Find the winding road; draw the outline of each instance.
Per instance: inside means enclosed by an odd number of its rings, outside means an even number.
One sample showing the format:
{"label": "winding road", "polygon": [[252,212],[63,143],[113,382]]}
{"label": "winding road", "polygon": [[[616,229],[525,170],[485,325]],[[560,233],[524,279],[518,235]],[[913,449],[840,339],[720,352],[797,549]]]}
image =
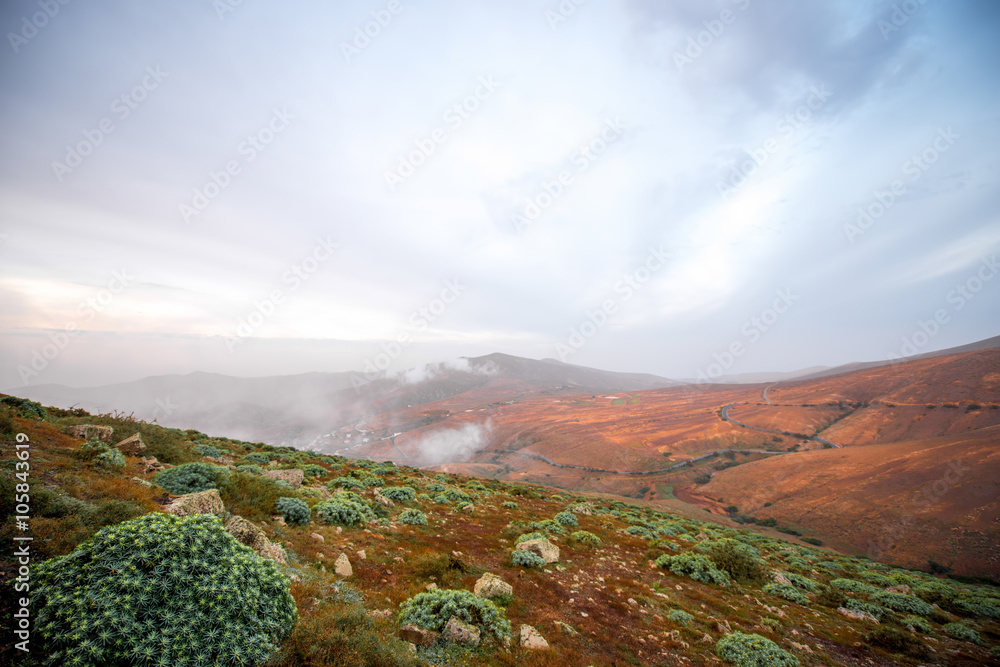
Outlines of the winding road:
{"label": "winding road", "polygon": [[791,436],[809,440],[814,440],[832,448],[841,448],[841,447],[819,436],[802,434],[779,430],[767,429],[750,425],[730,417],[728,414],[730,408],[736,405],[747,404],[746,402],[739,402],[724,405],[720,416],[724,420],[743,427],[764,432]]}
{"label": "winding road", "polygon": [[540,455],[513,450],[480,450],[484,453],[492,453],[522,456],[541,461],[553,466],[570,469],[575,469],[608,474],[627,475],[649,475],[669,472],[689,466],[699,461],[716,457],[727,452],[750,452],[771,455],[785,454],[789,452],[777,452],[765,450],[739,449],[723,449],[711,452],[692,459],[675,464],[665,468],[645,471],[627,471],[604,469],[578,465],[557,463],[546,457]]}

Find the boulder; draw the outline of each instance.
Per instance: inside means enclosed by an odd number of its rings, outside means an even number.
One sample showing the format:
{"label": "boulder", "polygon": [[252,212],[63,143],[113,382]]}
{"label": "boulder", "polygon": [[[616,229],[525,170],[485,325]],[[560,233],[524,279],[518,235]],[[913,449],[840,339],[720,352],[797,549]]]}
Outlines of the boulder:
{"label": "boulder", "polygon": [[470,514],[474,512],[475,508],[474,504],[470,503],[465,503],[467,504],[462,505],[460,509],[461,512]]}
{"label": "boulder", "polygon": [[394,502],[390,499],[382,495],[380,487],[373,489],[373,494],[375,502],[383,507],[390,508],[394,506]]}
{"label": "boulder", "polygon": [[132,481],[138,485],[147,488],[152,488],[153,484],[147,480],[137,477],[131,477]]}
{"label": "boulder", "polygon": [[113,434],[113,428],[108,426],[85,424],[72,426],[69,431],[70,435],[86,440],[97,439],[103,442],[110,444]]}
{"label": "boulder", "polygon": [[434,644],[438,636],[438,633],[418,627],[414,625],[406,625],[400,629],[398,635],[401,640],[419,646],[429,646]]}
{"label": "boulder", "polygon": [[164,465],[157,460],[155,456],[152,456],[148,458],[142,458],[141,460],[144,465],[144,473],[158,472],[165,469]]}
{"label": "boulder", "polygon": [[317,533],[313,532],[315,533],[311,533],[311,538],[321,543],[325,543],[325,538],[321,535]]}
{"label": "boulder", "polygon": [[282,547],[270,541],[261,528],[240,516],[234,515],[227,523],[225,528],[236,540],[252,549],[261,556],[282,564],[287,564],[287,555]]}
{"label": "boulder", "polygon": [[353,574],[353,568],[346,554],[341,553],[336,560],[334,566],[334,571],[338,576],[345,577],[351,577]]}
{"label": "boulder", "polygon": [[123,452],[132,455],[136,455],[145,450],[147,446],[143,441],[139,433],[136,433],[131,436],[117,443],[116,447]]}
{"label": "boulder", "polygon": [[869,621],[879,625],[879,621],[872,614],[862,611],[855,611],[842,607],[838,608],[838,612],[845,616],[853,619]]}
{"label": "boulder", "polygon": [[516,549],[532,551],[538,555],[547,563],[554,563],[559,561],[560,550],[557,546],[553,544],[547,539],[541,538],[542,539],[528,540],[517,545]]}
{"label": "boulder", "polygon": [[504,596],[510,596],[514,593],[511,585],[505,582],[498,576],[491,573],[487,572],[476,582],[474,589],[475,595],[485,598],[490,598]]}
{"label": "boulder", "polygon": [[179,496],[163,509],[167,512],[181,517],[201,514],[214,514],[220,516],[225,510],[223,502],[217,489],[210,489],[206,491]]}
{"label": "boulder", "polygon": [[588,502],[586,503],[581,503],[570,507],[570,512],[582,515],[588,516],[592,516],[594,512],[593,505]]}
{"label": "boulder", "polygon": [[537,630],[531,626],[522,624],[520,627],[520,644],[522,648],[533,650],[549,649],[549,644]]}
{"label": "boulder", "polygon": [[774,574],[773,578],[775,583],[786,585],[792,585],[790,580],[783,574],[779,572]]}
{"label": "boulder", "polygon": [[292,487],[296,489],[301,487],[304,479],[304,472],[300,469],[289,469],[287,470],[281,470],[265,471],[264,477],[276,480],[280,480],[288,482]]}
{"label": "boulder", "polygon": [[900,584],[886,589],[886,592],[891,593],[895,593],[899,594],[908,595],[911,593],[911,589],[908,585]]}
{"label": "boulder", "polygon": [[441,634],[442,639],[449,642],[467,644],[474,646],[479,644],[481,633],[479,629],[474,626],[463,621],[456,616],[452,616],[447,623]]}

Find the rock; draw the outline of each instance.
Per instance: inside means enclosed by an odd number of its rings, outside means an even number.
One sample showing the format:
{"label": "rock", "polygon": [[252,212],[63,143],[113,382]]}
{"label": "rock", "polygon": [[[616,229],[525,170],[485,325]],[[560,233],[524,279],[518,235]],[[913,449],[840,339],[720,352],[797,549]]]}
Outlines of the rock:
{"label": "rock", "polygon": [[223,502],[217,489],[209,489],[205,491],[179,496],[163,509],[167,512],[181,517],[201,514],[213,514],[221,516],[225,509]]}
{"label": "rock", "polygon": [[464,513],[472,513],[476,510],[474,504],[470,503],[467,503],[460,507],[460,511]]}
{"label": "rock", "polygon": [[633,598],[631,598],[631,597],[627,599],[627,604],[628,604],[632,606],[638,606],[639,603]]}
{"label": "rock", "polygon": [[376,619],[387,620],[391,618],[393,612],[387,608],[383,610],[372,610],[367,613],[368,616]]}
{"label": "rock", "polygon": [[69,431],[71,436],[86,440],[97,439],[103,442],[110,444],[113,434],[113,428],[108,426],[86,424],[72,426]]}
{"label": "rock", "polygon": [[537,630],[531,626],[522,624],[520,627],[520,644],[522,648],[533,650],[541,650],[549,648],[549,644]]}
{"label": "rock", "polygon": [[138,454],[146,449],[146,445],[143,441],[139,433],[136,433],[131,436],[117,443],[116,447],[123,452],[129,454],[134,455]]}
{"label": "rock", "polygon": [[384,507],[389,508],[394,507],[394,502],[390,499],[382,495],[380,487],[373,489],[373,495],[376,502]]}
{"label": "rock", "polygon": [[795,649],[803,652],[812,653],[812,649],[807,645],[797,643],[793,641],[789,643]]}
{"label": "rock", "polygon": [[879,621],[872,615],[866,612],[860,611],[855,611],[842,607],[838,608],[838,612],[847,617],[859,620],[864,620],[879,624]]}
{"label": "rock", "polygon": [[359,559],[364,560],[367,558],[365,550],[360,550],[355,554],[357,555]]}
{"label": "rock", "polygon": [[490,598],[502,596],[511,596],[513,593],[513,587],[509,584],[505,582],[498,576],[491,573],[487,572],[477,581],[474,587],[474,591],[475,595],[485,598]]}
{"label": "rock", "polygon": [[517,545],[516,549],[532,551],[541,557],[547,563],[553,563],[558,562],[560,552],[558,547],[553,544],[547,539],[541,538],[542,539],[528,540]]}
{"label": "rock", "polygon": [[580,635],[578,631],[570,625],[560,621],[555,621],[554,624],[560,631],[571,636],[575,636]]}
{"label": "rock", "polygon": [[317,533],[313,532],[315,533],[311,533],[311,538],[320,542],[320,543],[324,543],[325,542],[325,538],[321,535]]}
{"label": "rock", "polygon": [[240,516],[234,515],[227,521],[225,528],[236,540],[252,549],[261,556],[282,564],[287,564],[287,554],[281,546],[270,541],[261,528]]}
{"label": "rock", "polygon": [[295,490],[301,487],[304,479],[304,472],[300,469],[288,469],[286,470],[281,470],[265,471],[264,477],[271,479],[288,482]]}
{"label": "rock", "polygon": [[405,641],[417,646],[429,646],[434,644],[438,636],[438,633],[418,627],[414,625],[406,625],[400,629],[398,635],[401,640]]}
{"label": "rock", "polygon": [[335,574],[342,577],[351,577],[353,574],[353,568],[346,554],[341,553],[335,562],[334,567]]}
{"label": "rock", "polygon": [[905,595],[909,595],[911,593],[911,589],[908,585],[903,584],[895,586],[886,589],[886,592],[892,593],[896,593]]}
{"label": "rock", "polygon": [[231,466],[233,463],[233,459],[227,456],[213,457],[205,456],[204,459],[214,464],[224,466]]}
{"label": "rock", "polygon": [[153,484],[146,480],[138,477],[131,477],[132,481],[138,485],[147,488],[152,488]]}
{"label": "rock", "polygon": [[438,588],[437,584],[432,582],[426,585],[425,588],[428,591],[436,590]]}
{"label": "rock", "polygon": [[578,514],[588,516],[592,516],[594,512],[593,511],[593,505],[588,502],[586,503],[582,503],[572,506],[569,511]]}
{"label": "rock", "polygon": [[144,465],[144,473],[158,472],[165,469],[164,465],[157,460],[155,456],[152,456],[148,458],[142,458],[141,460]]}
{"label": "rock", "polygon": [[441,634],[442,639],[450,642],[468,644],[474,646],[478,646],[481,633],[479,629],[472,625],[464,622],[456,616],[452,616],[447,623]]}
{"label": "rock", "polygon": [[790,581],[784,574],[780,573],[775,573],[773,578],[776,583],[781,584],[788,585],[792,585]]}

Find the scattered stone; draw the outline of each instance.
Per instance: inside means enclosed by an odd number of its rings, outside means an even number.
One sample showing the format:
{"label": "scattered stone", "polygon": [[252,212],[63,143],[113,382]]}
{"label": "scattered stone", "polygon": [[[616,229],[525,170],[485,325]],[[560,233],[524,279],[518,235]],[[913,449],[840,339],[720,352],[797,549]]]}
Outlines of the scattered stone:
{"label": "scattered stone", "polygon": [[554,624],[559,630],[566,634],[573,636],[579,635],[579,632],[569,624],[559,621],[555,621]]}
{"label": "scattered stone", "polygon": [[321,543],[325,543],[325,538],[321,535],[317,533],[313,532],[315,533],[311,533],[311,538],[315,539]]}
{"label": "scattered stone", "polygon": [[301,488],[304,478],[304,472],[300,469],[294,469],[266,471],[263,476],[270,479],[286,481],[295,489]]}
{"label": "scattered stone", "polygon": [[390,499],[386,497],[381,494],[381,488],[377,487],[373,489],[373,495],[376,502],[384,507],[389,508],[394,507],[394,502]]}
{"label": "scattered stone", "polygon": [[713,638],[707,633],[706,632],[700,641],[703,643],[709,643],[709,644],[714,642]]}
{"label": "scattered stone", "polygon": [[591,502],[577,504],[570,508],[570,512],[582,515],[589,516],[593,516],[593,506]]}
{"label": "scattered stone", "polygon": [[532,551],[538,555],[547,563],[554,563],[559,561],[560,549],[547,539],[542,538],[540,539],[530,540],[520,543],[515,549]]}
{"label": "scattered stone", "polygon": [[529,625],[522,624],[520,627],[520,644],[522,648],[533,650],[541,650],[549,648],[549,644],[544,638],[536,629]]}
{"label": "scattered stone", "polygon": [[632,599],[631,597],[627,599],[627,603],[632,606],[638,606],[639,603],[633,598]]}
{"label": "scattered stone", "polygon": [[886,592],[907,595],[911,594],[911,588],[907,585],[901,584],[887,589],[886,588]]}
{"label": "scattered stone", "polygon": [[68,433],[74,437],[86,440],[97,439],[103,442],[110,444],[113,434],[113,427],[105,426],[86,424],[72,426]]}
{"label": "scattered stone", "polygon": [[438,636],[438,633],[418,627],[414,625],[406,625],[401,628],[398,634],[399,638],[404,641],[416,646],[429,646],[434,644]]}
{"label": "scattered stone", "polygon": [[282,564],[287,564],[287,555],[281,546],[272,542],[267,537],[262,529],[239,515],[234,515],[227,522],[225,528],[236,540],[252,549],[261,556]]}
{"label": "scattered stone", "polygon": [[153,484],[146,480],[138,477],[131,477],[132,481],[138,485],[147,488],[152,488]]}
{"label": "scattered stone", "polygon": [[148,458],[142,458],[141,460],[144,465],[144,473],[158,472],[165,469],[164,465],[157,460],[155,456],[152,456]]}
{"label": "scattered stone", "polygon": [[365,550],[358,550],[360,551],[355,552],[359,559],[364,560],[367,558]]}
{"label": "scattered stone", "polygon": [[469,514],[474,512],[475,508],[474,504],[468,503],[459,508],[461,512]]}
{"label": "scattered stone", "polygon": [[793,641],[789,644],[797,650],[809,653],[812,653],[812,649],[807,645],[799,644]]}
{"label": "scattered stone", "polygon": [[205,491],[179,496],[164,508],[166,512],[182,517],[200,514],[213,514],[221,516],[225,509],[222,499],[217,489],[209,489]]}
{"label": "scattered stone", "polygon": [[132,455],[136,455],[143,451],[147,448],[141,437],[140,433],[136,433],[131,436],[117,443],[116,447],[123,452]]}
{"label": "scattered stone", "polygon": [[382,610],[372,610],[368,612],[368,616],[377,619],[387,620],[390,619],[392,615],[392,611],[388,609]]}
{"label": "scattered stone", "polygon": [[468,644],[474,646],[478,646],[481,633],[479,629],[472,625],[464,622],[456,616],[452,616],[447,623],[441,634],[442,639],[450,642]]}
{"label": "scattered stone", "polygon": [[843,615],[853,619],[869,621],[879,625],[879,621],[870,613],[862,611],[854,611],[840,606],[837,611]]}
{"label": "scattered stone", "polygon": [[425,588],[428,591],[436,590],[438,588],[437,584],[432,582],[426,585]]}
{"label": "scattered stone", "polygon": [[341,553],[335,562],[334,569],[335,574],[342,577],[351,577],[353,574],[353,568],[346,554]]}
{"label": "scattered stone", "polygon": [[776,583],[786,585],[792,585],[790,580],[782,573],[775,573],[773,578]]}
{"label": "scattered stone", "polygon": [[500,577],[489,572],[487,572],[475,583],[474,590],[475,595],[485,598],[491,598],[503,596],[509,596],[513,594],[513,587],[509,584],[503,581]]}

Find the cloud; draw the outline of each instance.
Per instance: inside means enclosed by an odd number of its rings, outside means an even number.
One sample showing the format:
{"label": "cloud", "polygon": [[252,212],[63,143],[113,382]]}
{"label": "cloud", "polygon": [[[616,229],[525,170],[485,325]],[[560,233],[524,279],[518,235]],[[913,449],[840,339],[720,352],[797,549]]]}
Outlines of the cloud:
{"label": "cloud", "polygon": [[439,430],[421,439],[416,445],[421,457],[426,465],[436,465],[447,462],[455,462],[468,460],[472,455],[490,445],[489,438],[492,431],[492,424],[488,421],[482,424],[467,424],[459,428]]}
{"label": "cloud", "polygon": [[490,362],[473,366],[465,356],[436,363],[429,363],[402,371],[396,376],[401,384],[416,384],[433,379],[450,371],[490,376],[499,372],[498,366]]}

